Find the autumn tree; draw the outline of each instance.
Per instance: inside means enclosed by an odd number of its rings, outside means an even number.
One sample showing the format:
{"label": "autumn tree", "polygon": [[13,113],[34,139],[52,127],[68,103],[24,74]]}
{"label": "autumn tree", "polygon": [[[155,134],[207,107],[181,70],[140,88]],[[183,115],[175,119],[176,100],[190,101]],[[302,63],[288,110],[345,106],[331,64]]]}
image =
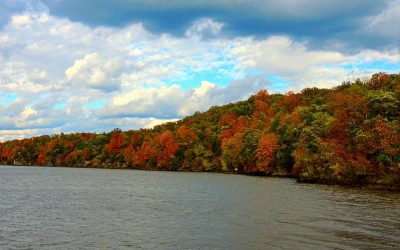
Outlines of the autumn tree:
{"label": "autumn tree", "polygon": [[134,160],[134,164],[138,166],[143,167],[147,164],[146,163],[153,158],[155,153],[154,149],[151,148],[149,140],[144,140],[144,141],[140,148],[136,154]]}
{"label": "autumn tree", "polygon": [[157,164],[160,166],[165,167],[169,166],[170,163],[179,147],[179,144],[176,143],[173,135],[171,131],[167,130],[160,135],[159,140],[159,149],[157,159]]}
{"label": "autumn tree", "polygon": [[381,90],[386,88],[390,85],[391,81],[391,76],[386,73],[382,72],[376,74],[374,74],[368,83],[368,87],[375,90]]}
{"label": "autumn tree", "polygon": [[107,146],[107,150],[109,154],[118,154],[120,151],[121,145],[122,145],[124,141],[124,137],[123,133],[119,132],[114,132],[116,133],[113,133],[109,144]]}
{"label": "autumn tree", "polygon": [[285,96],[281,101],[280,104],[288,110],[288,112],[292,112],[295,108],[304,104],[301,98],[300,94],[297,94],[292,92],[288,92]]}
{"label": "autumn tree", "polygon": [[257,150],[256,151],[256,161],[257,171],[261,173],[267,174],[271,174],[272,172],[272,168],[270,164],[274,152],[277,146],[278,140],[275,134],[273,133],[268,133],[260,139]]}
{"label": "autumn tree", "polygon": [[197,135],[191,129],[185,125],[181,125],[177,130],[176,135],[176,139],[179,144],[184,145],[190,145],[196,142],[198,139]]}
{"label": "autumn tree", "polygon": [[36,160],[36,164],[40,166],[41,166],[45,165],[46,161],[46,148],[44,145],[40,147],[38,155]]}
{"label": "autumn tree", "polygon": [[132,136],[131,141],[127,148],[124,151],[124,155],[125,163],[128,167],[132,167],[134,165],[134,161],[136,152],[136,145],[139,139],[139,135],[138,133],[134,133]]}
{"label": "autumn tree", "polygon": [[366,99],[361,95],[355,92],[338,92],[333,94],[328,102],[329,108],[333,111],[334,115],[334,120],[332,126],[332,135],[335,137],[345,139],[346,134],[346,130],[351,122],[361,124],[363,120],[367,117],[368,111],[368,104]]}
{"label": "autumn tree", "polygon": [[237,169],[242,163],[243,162],[241,158],[240,159],[240,154],[242,145],[243,135],[242,133],[236,133],[235,135],[230,137],[226,138],[223,139],[221,145],[222,154],[221,159],[222,166],[225,171],[231,171]]}
{"label": "autumn tree", "polygon": [[254,97],[253,112],[254,116],[258,119],[264,120],[273,116],[275,111],[268,103],[270,95],[269,94],[266,90],[260,90]]}

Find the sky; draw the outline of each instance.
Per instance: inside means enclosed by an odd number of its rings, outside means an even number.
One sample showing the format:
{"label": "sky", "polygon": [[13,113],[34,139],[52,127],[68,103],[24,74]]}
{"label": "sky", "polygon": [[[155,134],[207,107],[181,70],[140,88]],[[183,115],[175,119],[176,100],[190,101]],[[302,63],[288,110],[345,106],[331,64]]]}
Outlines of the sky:
{"label": "sky", "polygon": [[339,0],[331,1],[309,0],[201,0],[29,0],[0,0],[0,141],[23,138],[46,134],[78,132],[103,132],[118,128],[125,130],[151,127],[169,121],[174,121],[197,111],[205,111],[211,106],[244,100],[261,89],[266,89],[272,93],[295,92],[307,87],[327,88],[359,78],[366,79],[376,72],[400,73],[400,0]]}

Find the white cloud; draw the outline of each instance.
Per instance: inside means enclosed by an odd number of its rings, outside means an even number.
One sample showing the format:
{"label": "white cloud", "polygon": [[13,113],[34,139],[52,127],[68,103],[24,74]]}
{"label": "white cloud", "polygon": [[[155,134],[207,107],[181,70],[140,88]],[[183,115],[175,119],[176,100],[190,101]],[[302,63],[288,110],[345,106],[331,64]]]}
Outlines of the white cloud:
{"label": "white cloud", "polygon": [[306,43],[302,42],[297,42],[285,36],[274,36],[263,40],[255,40],[251,38],[238,39],[236,48],[233,49],[233,54],[237,56],[241,68],[245,70],[249,68],[266,72],[270,75],[279,76],[291,84],[290,89],[300,90],[303,86],[311,87],[309,86],[331,87],[347,80],[353,80],[358,77],[369,76],[375,71],[373,70],[344,69],[344,66],[353,65],[355,66],[376,61],[387,61],[393,63],[400,63],[400,54],[398,50],[383,51],[369,50],[363,50],[355,54],[345,54],[332,50],[315,50],[308,48]]}
{"label": "white cloud", "polygon": [[[0,142],[3,142],[9,140],[18,139],[22,139],[26,137],[27,135],[31,136],[40,135],[40,130],[36,129],[26,129],[24,130],[0,130]],[[43,132],[45,132],[44,130]]]}
{"label": "white cloud", "polygon": [[29,15],[14,15],[16,16],[12,16],[11,24],[15,27],[19,28],[20,27],[27,25],[29,25],[31,23],[31,19]]}
{"label": "white cloud", "polygon": [[346,59],[341,53],[333,51],[315,51],[307,49],[305,44],[296,42],[287,37],[281,36],[274,36],[262,41],[256,41],[252,39],[248,39],[240,41],[242,45],[237,47],[234,52],[238,57],[241,62],[241,66],[244,68],[252,67],[257,68],[264,69],[275,74],[288,76],[301,74],[309,68],[315,66],[327,64],[340,63]]}
{"label": "white cloud", "polygon": [[[224,25],[211,19],[201,19],[186,31],[186,37],[179,38],[164,34],[156,35],[149,32],[139,23],[120,28],[97,27],[93,28],[65,19],[53,17],[46,12],[28,13],[14,15],[0,33],[0,87],[3,92],[12,93],[18,98],[0,107],[0,136],[3,140],[25,136],[63,132],[86,131],[102,132],[118,127],[126,130],[152,126],[200,111],[205,111],[211,106],[242,100],[262,88],[268,87],[270,83],[265,79],[269,76],[279,76],[290,83],[289,89],[298,89],[308,85],[330,86],[352,77],[370,74],[370,71],[346,69],[342,65],[356,65],[378,60],[399,63],[399,54],[397,50],[385,51],[364,50],[356,54],[345,54],[332,50],[314,50],[305,42],[296,41],[286,36],[275,36],[264,39],[246,37],[231,39],[218,37]],[[105,100],[105,106],[97,109],[90,108],[90,104]]]}
{"label": "white cloud", "polygon": [[[229,52],[229,41],[220,40],[212,41],[199,41],[188,38],[177,38],[166,35],[156,36],[146,31],[141,24],[134,24],[121,29],[100,27],[93,29],[78,23],[49,16],[45,22],[42,14],[28,14],[30,22],[23,30],[10,24],[0,31],[0,36],[4,37],[5,48],[0,48],[0,84],[4,90],[23,98],[0,110],[1,127],[10,131],[18,128],[26,132],[25,136],[31,136],[31,129],[38,129],[40,133],[46,133],[82,131],[94,131],[101,132],[117,127],[125,129],[137,129],[141,127],[150,127],[160,123],[173,120],[198,108],[204,110],[209,104],[205,102],[197,107],[194,101],[186,111],[181,111],[182,101],[189,99],[189,93],[194,93],[191,89],[185,90],[184,84],[188,82],[187,78],[204,71],[211,71],[227,65],[231,67],[234,61]],[[199,96],[204,95],[212,88],[212,84],[204,82],[202,86],[194,92]],[[95,103],[100,100],[105,100],[109,103],[100,110],[90,109],[86,104]],[[165,84],[176,81],[175,85]]]}
{"label": "white cloud", "polygon": [[195,94],[198,96],[205,96],[208,91],[216,86],[215,84],[208,81],[203,81],[202,80],[201,85],[199,88],[195,89]]}
{"label": "white cloud", "polygon": [[183,94],[180,87],[177,85],[173,85],[168,87],[150,88],[139,88],[130,92],[118,94],[102,109],[97,112],[98,115],[102,117],[146,117],[169,118],[177,117],[176,111],[179,107],[183,98]]}
{"label": "white cloud", "polygon": [[117,95],[103,108],[96,112],[99,117],[110,118],[133,117],[168,119],[190,115],[197,111],[205,111],[211,106],[224,104],[228,102],[242,100],[261,89],[267,87],[271,84],[262,76],[256,77],[248,77],[244,79],[231,82],[227,87],[220,87],[213,83],[204,80],[199,87],[186,90],[177,85],[155,88],[146,88],[138,89],[129,93]]}
{"label": "white cloud", "polygon": [[86,55],[81,59],[76,60],[72,66],[65,71],[66,78],[68,82],[74,82],[86,84],[90,87],[102,89],[114,89],[118,88],[119,83],[117,78],[123,65],[121,61],[117,58],[106,60],[100,57],[98,53],[91,53]]}
{"label": "white cloud", "polygon": [[192,26],[185,32],[186,36],[191,37],[206,39],[216,37],[220,32],[224,25],[209,18],[203,18],[194,22]]}
{"label": "white cloud", "polygon": [[178,120],[179,119],[162,119],[151,118],[144,120],[146,122],[141,126],[144,128],[152,128],[158,125],[160,125],[169,122],[174,122]]}
{"label": "white cloud", "polygon": [[9,41],[9,37],[6,35],[0,35],[0,44],[5,44]]}
{"label": "white cloud", "polygon": [[36,110],[35,110],[31,107],[27,106],[21,113],[20,116],[23,118],[27,118],[31,116],[36,115],[38,114]]}

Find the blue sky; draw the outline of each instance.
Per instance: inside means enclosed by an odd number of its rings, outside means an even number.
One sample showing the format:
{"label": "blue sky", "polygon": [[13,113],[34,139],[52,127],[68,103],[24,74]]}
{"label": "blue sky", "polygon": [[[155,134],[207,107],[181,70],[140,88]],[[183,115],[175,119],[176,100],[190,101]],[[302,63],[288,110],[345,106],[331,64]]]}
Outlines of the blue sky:
{"label": "blue sky", "polygon": [[247,0],[196,1],[174,0],[165,1],[145,0],[2,0],[0,7],[0,141],[37,135],[86,131],[93,132],[109,131],[117,127],[125,130],[152,126],[168,121],[179,119],[196,111],[205,111],[211,106],[242,100],[265,87],[271,92],[300,91],[304,87],[331,87],[345,81],[368,77],[374,73],[382,71],[398,74],[400,66],[400,0],[338,0],[334,1],[300,0]]}

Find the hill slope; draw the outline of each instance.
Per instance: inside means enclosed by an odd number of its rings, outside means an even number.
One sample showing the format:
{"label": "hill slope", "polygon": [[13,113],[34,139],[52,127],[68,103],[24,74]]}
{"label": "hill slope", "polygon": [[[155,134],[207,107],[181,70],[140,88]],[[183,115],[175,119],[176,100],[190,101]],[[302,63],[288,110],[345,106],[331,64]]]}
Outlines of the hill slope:
{"label": "hill slope", "polygon": [[0,162],[4,164],[25,165],[147,169],[162,170],[237,172],[242,174],[265,175],[292,175],[303,181],[349,184],[362,184],[373,183],[394,185],[400,183],[400,75],[390,75],[381,72],[365,82],[344,83],[333,89],[308,88],[297,94],[289,92],[285,95],[277,94],[270,95],[265,89],[245,101],[211,108],[207,112],[194,114],[179,121],[161,125],[154,128],[122,132],[119,128],[104,134],[84,133],[66,134],[37,137],[0,143]]}

